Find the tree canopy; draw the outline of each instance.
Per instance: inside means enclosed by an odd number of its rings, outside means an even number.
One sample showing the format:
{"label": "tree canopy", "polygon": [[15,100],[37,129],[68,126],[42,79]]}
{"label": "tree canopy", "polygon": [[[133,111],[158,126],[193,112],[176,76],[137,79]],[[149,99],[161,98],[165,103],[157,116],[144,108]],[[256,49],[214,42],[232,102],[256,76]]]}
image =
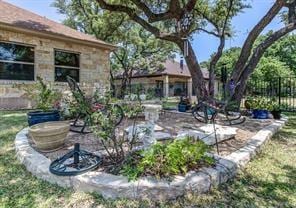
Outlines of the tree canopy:
{"label": "tree canopy", "polygon": [[112,43],[118,46],[118,48],[111,56],[111,67],[112,77],[120,73],[122,76],[122,84],[121,88],[123,93],[133,70],[142,70],[153,71],[162,67],[163,62],[168,58],[173,58],[178,49],[174,44],[158,39],[138,24],[130,20],[127,15],[120,13],[110,13],[112,12],[102,10],[96,2],[92,0],[55,0],[54,5],[60,13],[65,15],[66,17],[63,23],[68,26],[80,31],[96,36],[96,38]]}
{"label": "tree canopy", "polygon": [[[296,55],[295,51],[296,47],[296,34],[291,34],[284,37],[275,43],[269,48],[265,52],[262,58],[255,69],[251,76],[251,80],[254,81],[256,80],[267,81],[273,80],[279,77],[287,77],[296,75]],[[233,47],[224,51],[217,65],[216,70],[216,74],[220,76],[220,69],[225,66],[228,70],[228,74],[232,72],[235,66],[236,61],[238,58],[241,51],[241,47]],[[257,40],[254,45],[255,47],[259,45],[265,39],[268,34],[272,34],[272,30],[265,35],[261,35]],[[211,60],[210,58],[209,60],[203,63],[207,68]]]}
{"label": "tree canopy", "polygon": [[[101,10],[95,15],[100,15],[109,12],[110,18],[117,17],[117,15],[124,15],[127,19],[123,21],[132,21],[138,24],[146,31],[150,33],[157,39],[164,40],[174,44],[184,53],[187,65],[192,77],[193,84],[199,97],[207,97],[213,95],[215,72],[216,65],[220,59],[225,46],[225,40],[233,35],[231,20],[246,8],[249,7],[246,0],[148,0],[144,1],[140,0],[79,0],[82,1],[90,1],[92,5],[99,6]],[[256,67],[266,50],[275,42],[285,35],[296,29],[296,0],[274,0],[270,8],[250,31],[242,47],[238,58],[235,63],[234,69],[231,74],[231,78],[236,82],[241,82],[240,86],[236,88],[235,99],[240,100],[242,97],[248,79]],[[198,58],[199,51],[194,51],[190,42],[195,34],[204,33],[218,38],[219,42],[216,53],[213,55],[209,65],[210,75],[210,81],[209,86],[207,86],[202,73]],[[258,45],[254,48],[256,40],[263,31],[275,17],[280,15],[283,17],[286,23],[283,27],[269,35]],[[94,16],[95,19],[101,19],[98,17]],[[254,2],[255,7],[258,2]],[[92,13],[87,10],[87,14]],[[78,0],[71,0],[74,2]]]}

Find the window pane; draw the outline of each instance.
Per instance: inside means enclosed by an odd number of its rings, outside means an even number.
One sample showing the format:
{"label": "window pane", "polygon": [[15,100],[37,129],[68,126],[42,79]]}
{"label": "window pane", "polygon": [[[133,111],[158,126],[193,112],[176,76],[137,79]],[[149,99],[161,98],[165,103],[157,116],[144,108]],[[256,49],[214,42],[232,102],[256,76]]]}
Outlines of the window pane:
{"label": "window pane", "polygon": [[6,63],[0,62],[0,79],[11,80],[34,80],[34,65],[22,64],[10,63]]}
{"label": "window pane", "polygon": [[0,42],[0,60],[15,61],[27,62],[34,63],[34,48],[32,47],[25,46],[8,43],[6,43]]}
{"label": "window pane", "polygon": [[56,67],[55,70],[55,81],[61,82],[65,82],[67,81],[66,77],[69,76],[76,80],[78,83],[79,81],[79,69],[65,68]]}
{"label": "window pane", "polygon": [[71,53],[60,51],[55,51],[55,65],[59,65],[66,66],[76,67],[79,68],[79,54]]}

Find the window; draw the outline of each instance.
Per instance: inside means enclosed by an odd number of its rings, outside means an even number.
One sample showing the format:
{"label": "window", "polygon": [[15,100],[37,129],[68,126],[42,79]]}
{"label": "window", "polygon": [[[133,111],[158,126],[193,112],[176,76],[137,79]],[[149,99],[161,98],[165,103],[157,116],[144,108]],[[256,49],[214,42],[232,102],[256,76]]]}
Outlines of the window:
{"label": "window", "polygon": [[15,44],[13,43],[0,42],[0,79],[5,80],[34,80],[34,47]]}
{"label": "window", "polygon": [[79,54],[75,53],[71,53],[63,51],[57,50],[55,50],[55,81],[60,82],[67,82],[66,77],[69,76],[76,80],[78,83],[79,81],[79,69],[80,65],[79,60]]}

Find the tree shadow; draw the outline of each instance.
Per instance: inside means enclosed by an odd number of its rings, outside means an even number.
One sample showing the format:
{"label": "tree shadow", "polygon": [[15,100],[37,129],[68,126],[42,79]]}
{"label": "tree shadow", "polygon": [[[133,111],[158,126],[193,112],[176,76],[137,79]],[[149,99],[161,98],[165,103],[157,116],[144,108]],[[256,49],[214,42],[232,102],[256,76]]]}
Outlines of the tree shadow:
{"label": "tree shadow", "polygon": [[31,29],[41,31],[49,31],[50,27],[47,25],[43,24],[40,22],[35,21],[31,20],[27,20],[23,21],[21,20],[17,20],[19,21],[15,21],[11,24],[18,27],[21,27],[27,29]]}

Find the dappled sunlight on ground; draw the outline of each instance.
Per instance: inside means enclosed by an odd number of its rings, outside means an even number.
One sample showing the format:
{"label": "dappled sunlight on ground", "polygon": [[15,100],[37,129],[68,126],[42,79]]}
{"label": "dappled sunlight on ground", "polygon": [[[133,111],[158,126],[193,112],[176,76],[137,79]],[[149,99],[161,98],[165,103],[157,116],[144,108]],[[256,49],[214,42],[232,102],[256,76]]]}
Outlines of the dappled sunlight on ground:
{"label": "dappled sunlight on ground", "polygon": [[212,207],[296,207],[296,164],[294,158],[296,158],[296,117],[290,117],[290,120],[286,127],[273,137],[271,141],[264,147],[262,152],[251,162],[247,166],[234,180],[223,185],[217,189],[213,189],[209,194],[195,195],[189,194],[174,201],[157,203],[153,201],[117,200],[107,200],[96,194],[75,192],[71,190],[61,188],[35,178],[29,173],[25,169],[16,159],[13,142],[16,133],[25,126],[27,126],[25,113],[18,117],[18,112],[11,112],[17,116],[11,116],[9,112],[0,112],[1,119],[0,128],[0,198],[0,207],[75,207],[79,208],[90,207],[113,207],[117,208],[126,207]]}

